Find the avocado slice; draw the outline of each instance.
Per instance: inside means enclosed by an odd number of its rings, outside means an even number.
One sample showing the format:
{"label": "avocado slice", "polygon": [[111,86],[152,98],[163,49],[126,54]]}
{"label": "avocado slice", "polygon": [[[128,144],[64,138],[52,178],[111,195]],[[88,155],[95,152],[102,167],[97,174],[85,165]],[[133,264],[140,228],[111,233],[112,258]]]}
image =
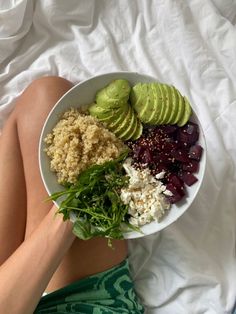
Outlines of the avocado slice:
{"label": "avocado slice", "polygon": [[135,134],[138,126],[138,122],[139,120],[136,113],[134,111],[134,120],[135,118],[132,129],[130,132],[129,139],[133,139],[132,138]]}
{"label": "avocado slice", "polygon": [[104,89],[103,90],[107,95],[109,98],[118,99],[123,101],[126,102],[128,101],[131,88],[129,82],[126,80],[121,79],[117,79],[112,82]]}
{"label": "avocado slice", "polygon": [[113,118],[109,123],[108,127],[112,132],[117,129],[122,122],[123,122],[126,117],[129,110],[129,106],[127,103],[126,106],[117,114],[115,115],[117,116],[113,116]]}
{"label": "avocado slice", "polygon": [[172,111],[172,106],[173,108],[172,101],[172,94],[170,86],[166,84],[163,84],[164,89],[165,101],[165,105],[163,115],[161,122],[163,124],[167,124],[170,119]]}
{"label": "avocado slice", "polygon": [[132,135],[131,139],[134,140],[138,139],[142,134],[143,130],[143,126],[140,120],[137,118],[137,122],[138,122],[134,135]]}
{"label": "avocado slice", "polygon": [[139,83],[138,83],[131,89],[130,98],[130,100],[131,104],[137,113],[140,118],[140,114],[143,109],[145,104],[145,100],[147,99],[148,93],[148,89],[147,84]]}
{"label": "avocado slice", "polygon": [[120,134],[118,135],[120,139],[125,140],[126,140],[130,139],[132,135],[134,132],[136,125],[136,119],[137,121],[136,116],[134,110],[131,106],[130,109],[131,107],[131,111],[130,115],[131,115],[130,121],[127,121],[126,129]]}
{"label": "avocado slice", "polygon": [[184,113],[185,107],[184,99],[183,97],[177,89],[176,88],[176,93],[177,91],[179,101],[178,102],[178,109],[175,120],[172,122],[175,124],[177,124],[182,117]]}
{"label": "avocado slice", "polygon": [[136,111],[140,120],[144,123],[148,124],[152,124],[155,117],[159,115],[161,103],[161,94],[157,83],[140,83],[136,85],[135,85],[132,90],[130,100],[131,98],[131,103]]}
{"label": "avocado slice", "polygon": [[160,93],[160,101],[158,117],[157,116],[156,124],[163,124],[163,118],[165,113],[166,107],[166,99],[167,97],[164,87],[166,84],[163,84],[159,83],[158,86]]}
{"label": "avocado slice", "polygon": [[151,91],[148,86],[148,91],[147,95],[145,99],[143,99],[143,107],[139,114],[139,116],[140,120],[144,123],[149,123],[150,117],[151,116],[154,109],[153,108],[153,104],[151,95]]}
{"label": "avocado slice", "polygon": [[97,118],[98,120],[103,121],[111,121],[113,120],[115,116],[119,115],[123,112],[123,108],[111,109],[107,109],[100,107],[95,103],[88,108],[90,115]]}
{"label": "avocado slice", "polygon": [[132,118],[133,113],[132,108],[131,106],[128,106],[128,111],[125,118],[124,119],[121,123],[121,124],[117,125],[119,126],[113,130],[113,132],[116,136],[120,138],[120,135],[124,133],[129,125]]}
{"label": "avocado slice", "polygon": [[122,106],[126,104],[129,98],[129,96],[131,88],[127,80],[115,80],[112,82],[104,88],[97,92],[96,97],[96,103],[100,106],[112,109],[113,108],[117,108]]}
{"label": "avocado slice", "polygon": [[192,113],[192,109],[190,104],[187,98],[184,95],[183,99],[184,97],[184,104],[185,106],[184,113],[181,119],[179,120],[178,125],[179,127],[180,125],[180,127],[185,125],[189,120]]}
{"label": "avocado slice", "polygon": [[168,121],[167,119],[166,124],[174,124],[174,122],[176,119],[176,118],[178,111],[178,105],[179,99],[178,95],[174,86],[168,86],[169,89],[170,87],[171,93],[172,108]]}
{"label": "avocado slice", "polygon": [[159,119],[160,112],[162,107],[162,99],[161,94],[158,83],[151,83],[150,86],[150,93],[152,102],[151,103],[151,107],[152,105],[150,116],[147,123],[153,125],[157,124],[157,122]]}

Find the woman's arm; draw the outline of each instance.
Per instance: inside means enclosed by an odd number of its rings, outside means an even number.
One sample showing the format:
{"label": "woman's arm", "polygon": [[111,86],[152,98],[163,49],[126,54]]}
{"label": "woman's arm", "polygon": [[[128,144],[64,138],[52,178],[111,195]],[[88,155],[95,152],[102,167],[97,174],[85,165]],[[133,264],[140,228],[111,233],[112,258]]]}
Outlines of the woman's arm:
{"label": "woman's arm", "polygon": [[32,233],[26,241],[22,243],[16,251],[5,261],[0,268],[0,313],[23,314],[32,314],[38,303],[48,283],[61,261],[64,255],[70,247],[75,237],[72,232],[72,224],[68,221],[64,222],[61,215],[55,215],[56,208],[53,206],[36,230]]}

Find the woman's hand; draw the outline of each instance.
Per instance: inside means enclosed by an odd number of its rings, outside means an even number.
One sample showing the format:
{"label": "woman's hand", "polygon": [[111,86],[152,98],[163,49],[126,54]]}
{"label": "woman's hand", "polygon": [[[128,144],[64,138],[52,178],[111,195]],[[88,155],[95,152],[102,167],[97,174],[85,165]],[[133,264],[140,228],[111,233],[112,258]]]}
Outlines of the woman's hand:
{"label": "woman's hand", "polygon": [[72,232],[72,223],[69,221],[63,221],[62,215],[58,214],[55,215],[56,209],[54,205],[37,228],[0,267],[0,313],[23,314],[32,314],[48,284],[53,274],[57,268],[65,254],[72,244],[75,237]]}

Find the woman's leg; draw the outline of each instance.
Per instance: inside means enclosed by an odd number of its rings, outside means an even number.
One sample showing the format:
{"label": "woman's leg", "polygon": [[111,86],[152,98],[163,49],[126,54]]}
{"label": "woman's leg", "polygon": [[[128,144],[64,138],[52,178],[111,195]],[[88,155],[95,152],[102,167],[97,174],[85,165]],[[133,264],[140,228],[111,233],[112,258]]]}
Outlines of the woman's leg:
{"label": "woman's leg", "polygon": [[38,163],[38,143],[40,134],[45,118],[52,107],[56,102],[66,91],[72,87],[71,83],[60,78],[45,78],[36,81],[30,85],[20,97],[14,110],[7,121],[0,138],[0,171],[1,175],[0,186],[0,264],[11,254],[32,231],[45,215],[53,204],[44,202],[47,195],[40,178]]}
{"label": "woman's leg", "polygon": [[26,220],[26,206],[27,208],[25,182],[22,158],[19,143],[19,137],[18,139],[16,120],[13,114],[11,115],[6,124],[0,138],[0,172],[1,176],[0,185],[0,257],[0,265],[9,257],[24,240]]}
{"label": "woman's leg", "polygon": [[23,158],[23,165],[25,176],[27,195],[27,217],[25,238],[33,231],[52,206],[52,202],[45,202],[48,195],[43,185],[39,170],[38,149],[40,134],[44,123],[49,112],[61,96],[73,86],[70,82],[58,77],[44,77],[33,82],[25,91],[19,99],[14,113],[16,117],[20,146]]}
{"label": "woman's leg", "polygon": [[[45,203],[47,194],[41,181],[38,164],[38,143],[41,130],[48,113],[56,102],[66,91],[72,87],[71,83],[63,79],[54,77],[45,77],[34,82],[28,87],[18,100],[15,110],[10,117],[4,130],[1,141],[0,168],[3,168],[5,177],[8,182],[0,184],[0,196],[5,195],[4,201],[1,200],[1,215],[4,219],[0,226],[0,230],[5,230],[4,237],[11,237],[11,245],[6,244],[4,248],[5,252],[3,259],[7,257],[21,242],[24,238],[27,238],[36,227],[52,206],[51,202]],[[126,257],[127,251],[126,245],[124,241],[115,241],[116,250],[111,250],[107,245],[107,240],[103,239],[93,239],[95,240],[85,241],[76,240],[53,277],[47,289],[54,290],[75,280],[97,272],[102,271],[119,263]],[[9,167],[4,166],[10,162]],[[3,239],[1,232],[0,241]],[[17,198],[12,196],[17,194]],[[25,210],[27,202],[27,211]]]}

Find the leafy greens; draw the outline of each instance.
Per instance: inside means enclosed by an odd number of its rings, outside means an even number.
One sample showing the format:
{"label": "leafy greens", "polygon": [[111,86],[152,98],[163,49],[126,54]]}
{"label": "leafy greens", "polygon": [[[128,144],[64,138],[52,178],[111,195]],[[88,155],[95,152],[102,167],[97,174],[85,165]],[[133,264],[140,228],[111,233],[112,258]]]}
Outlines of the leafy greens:
{"label": "leafy greens", "polygon": [[50,198],[54,201],[63,196],[64,198],[60,205],[58,212],[63,214],[64,220],[70,219],[71,215],[76,217],[73,227],[73,231],[76,236],[81,239],[86,240],[91,238],[100,236],[112,239],[123,239],[123,232],[131,231],[136,229],[135,227],[128,223],[128,205],[126,205],[121,201],[119,193],[121,188],[127,185],[129,180],[122,166],[123,162],[129,153],[126,151],[114,160],[106,162],[101,165],[94,165],[85,170],[79,175],[75,184],[66,187],[64,191],[52,194]]}

